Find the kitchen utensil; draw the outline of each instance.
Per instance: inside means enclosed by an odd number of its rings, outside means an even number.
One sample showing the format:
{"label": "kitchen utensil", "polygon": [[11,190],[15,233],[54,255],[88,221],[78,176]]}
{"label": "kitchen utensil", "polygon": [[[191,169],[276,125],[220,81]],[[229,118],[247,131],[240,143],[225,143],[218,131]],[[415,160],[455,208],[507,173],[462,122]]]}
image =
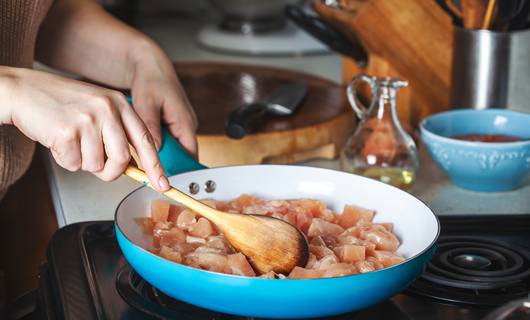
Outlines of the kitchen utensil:
{"label": "kitchen utensil", "polygon": [[[438,165],[449,177],[455,185],[469,190],[491,192],[506,191],[518,188],[525,184],[530,176],[529,164],[530,152],[530,114],[522,113],[499,109],[491,109],[489,110],[458,110],[445,112],[428,117],[421,124],[421,137],[431,156]],[[455,139],[454,136],[466,134],[508,135],[525,139],[524,141],[495,143],[487,142],[474,142]]]}
{"label": "kitchen utensil", "polygon": [[[350,82],[347,89],[347,96],[352,107],[361,121],[353,134],[347,141],[341,153],[341,166],[342,170],[366,176],[398,187],[407,190],[411,187],[415,180],[419,164],[418,154],[414,141],[403,129],[397,116],[396,96],[399,89],[407,86],[408,82],[398,79],[373,77],[366,75],[359,75]],[[361,82],[367,82],[370,86],[372,95],[369,107],[365,108],[358,98],[356,85]]]}
{"label": "kitchen utensil", "polygon": [[487,10],[487,1],[481,0],[461,0],[461,6],[463,22],[464,27],[470,29],[480,29]]}
{"label": "kitchen utensil", "polygon": [[[354,12],[329,6],[322,1],[313,0],[313,7],[321,18],[352,39],[358,39],[368,54],[368,63],[366,68],[359,68],[357,64],[347,59],[344,63],[344,82],[350,81],[358,73],[366,73],[378,76],[389,76],[407,79],[410,84],[410,89],[404,89],[400,96],[402,100],[398,101],[401,107],[400,118],[407,123],[415,125],[423,116],[449,108],[449,98],[447,94],[450,88],[451,74],[451,58],[453,42],[451,18],[433,1],[412,0],[392,1],[379,0],[361,1]],[[350,3],[356,0],[342,0]]]}
{"label": "kitchen utensil", "polygon": [[[261,273],[272,271],[279,273],[288,273],[296,266],[304,266],[307,262],[309,251],[306,238],[297,228],[282,220],[262,215],[239,214],[222,212],[211,207],[174,188],[162,193],[167,197],[198,213],[212,222],[225,236],[232,246],[244,254],[255,269]],[[147,175],[141,170],[129,165],[124,174],[135,180],[151,187]]]}
{"label": "kitchen utensil", "polygon": [[307,84],[303,81],[294,81],[278,88],[266,98],[260,101],[251,103],[240,107],[233,111],[228,115],[226,127],[226,134],[232,138],[239,139],[243,137],[247,134],[256,131],[262,123],[266,121],[266,115],[288,116],[292,115],[303,99],[306,95],[308,90]]}
{"label": "kitchen utensil", "polygon": [[[376,222],[391,222],[401,242],[398,252],[408,258],[403,262],[391,267],[368,273],[335,278],[302,280],[280,280],[243,277],[200,270],[166,260],[150,252],[151,241],[136,223],[135,218],[149,216],[148,208],[151,200],[159,198],[159,194],[149,188],[141,187],[127,196],[118,206],[115,218],[117,239],[126,259],[143,278],[169,296],[201,307],[226,313],[257,317],[280,318],[297,318],[327,316],[360,309],[382,301],[402,290],[416,278],[432,255],[439,230],[439,224],[433,213],[420,201],[409,194],[391,186],[366,178],[338,171],[300,166],[270,165],[250,165],[198,170],[176,175],[170,178],[171,185],[181,190],[188,190],[191,184],[202,186],[196,194],[197,188],[191,188],[194,197],[228,200],[245,193],[271,199],[302,198],[316,198],[322,200],[339,212],[345,204],[355,204],[376,210]],[[197,163],[182,151],[171,155],[161,155],[163,164],[173,160],[176,164]],[[206,184],[211,187],[202,188]]]}
{"label": "kitchen utensil", "polygon": [[[496,8],[497,4],[496,5],[496,0],[489,0],[487,6],[486,12],[482,22],[482,29],[491,29],[492,22],[493,18],[494,10]],[[498,18],[497,16],[496,21]],[[499,16],[499,14],[496,15]]]}
{"label": "kitchen utensil", "polygon": [[285,8],[287,17],[289,18],[304,30],[325,44],[331,49],[343,55],[353,58],[360,67],[366,66],[367,60],[367,55],[361,44],[357,41],[348,38],[341,32],[318,17],[312,9],[306,5],[289,5]]}
{"label": "kitchen utensil", "polygon": [[453,24],[462,27],[462,13],[460,8],[456,6],[453,0],[436,0],[436,2],[445,12],[449,14],[453,21]]}
{"label": "kitchen utensil", "polygon": [[509,108],[514,110],[529,111],[528,102],[530,98],[530,92],[526,89],[526,85],[530,79],[530,31],[510,32],[496,32],[485,30],[472,30],[455,27],[454,38],[455,45],[453,54],[452,85],[450,92],[451,105],[456,108],[474,108],[478,109],[493,108]]}

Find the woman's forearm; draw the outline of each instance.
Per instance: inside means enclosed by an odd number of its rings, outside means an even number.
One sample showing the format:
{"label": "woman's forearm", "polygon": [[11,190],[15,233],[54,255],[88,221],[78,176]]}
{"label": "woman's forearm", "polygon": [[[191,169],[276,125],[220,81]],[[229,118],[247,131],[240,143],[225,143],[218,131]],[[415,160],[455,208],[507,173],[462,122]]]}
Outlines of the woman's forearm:
{"label": "woman's forearm", "polygon": [[154,42],[144,35],[111,16],[93,0],[56,0],[41,27],[37,42],[36,54],[38,60],[52,67],[78,74],[109,85],[122,88],[129,87],[132,81],[136,56],[134,51],[140,51],[147,47],[158,47]]}

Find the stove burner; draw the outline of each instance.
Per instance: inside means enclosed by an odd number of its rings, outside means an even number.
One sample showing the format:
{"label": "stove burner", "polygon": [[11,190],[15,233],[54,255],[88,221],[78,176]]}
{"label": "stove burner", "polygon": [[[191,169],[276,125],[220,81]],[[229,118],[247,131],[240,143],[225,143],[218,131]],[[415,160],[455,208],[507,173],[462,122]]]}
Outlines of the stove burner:
{"label": "stove burner", "polygon": [[[116,281],[116,286],[117,290],[126,303],[145,314],[157,319],[201,320],[232,320],[255,319],[224,314],[219,313],[200,308],[171,298],[164,294],[141,278],[129,265],[125,265],[118,273]],[[351,319],[356,313],[341,315],[335,317],[321,318],[319,319],[338,320],[342,320]],[[382,306],[382,308],[388,308],[388,306]]]}
{"label": "stove burner", "polygon": [[530,291],[530,253],[525,249],[502,242],[479,237],[448,237],[440,237],[438,244],[438,250],[425,271],[416,282],[411,285],[408,292],[415,295],[425,296],[446,302],[493,306],[502,304],[511,300],[526,297]]}

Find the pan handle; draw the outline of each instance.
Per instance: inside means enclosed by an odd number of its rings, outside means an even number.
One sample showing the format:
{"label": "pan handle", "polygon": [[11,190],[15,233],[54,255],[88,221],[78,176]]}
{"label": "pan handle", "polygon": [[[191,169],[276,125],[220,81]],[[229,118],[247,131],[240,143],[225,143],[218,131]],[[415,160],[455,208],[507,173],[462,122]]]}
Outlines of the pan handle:
{"label": "pan handle", "polygon": [[[162,139],[162,145],[158,153],[160,160],[165,171],[168,176],[172,176],[181,173],[202,169],[207,168],[207,167],[201,164],[189,154],[171,134],[165,125],[162,125],[161,129]],[[132,97],[127,97],[128,101],[132,104]]]}
{"label": "pan handle", "polygon": [[308,33],[326,45],[331,49],[343,55],[351,57],[355,60],[360,67],[366,66],[368,58],[367,53],[358,41],[353,42],[342,33],[320,18],[319,18],[317,14],[306,6],[300,5],[286,5],[285,10],[286,16],[289,18],[301,28]]}

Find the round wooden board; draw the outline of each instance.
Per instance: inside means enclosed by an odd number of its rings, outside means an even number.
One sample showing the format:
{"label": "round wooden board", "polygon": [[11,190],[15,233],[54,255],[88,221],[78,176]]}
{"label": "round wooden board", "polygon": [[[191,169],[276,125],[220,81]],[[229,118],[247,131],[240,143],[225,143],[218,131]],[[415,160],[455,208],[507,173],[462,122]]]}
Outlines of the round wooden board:
{"label": "round wooden board", "polygon": [[[282,69],[251,65],[206,63],[177,63],[175,67],[185,90],[196,112],[199,123],[198,134],[200,162],[210,167],[240,164],[275,163],[289,163],[302,161],[314,158],[334,158],[353,129],[355,118],[345,104],[344,88],[330,81],[314,76]],[[224,133],[225,118],[228,113],[241,105],[263,99],[278,87],[290,81],[303,79],[309,86],[308,94],[294,115],[287,117],[277,117],[268,119],[259,132],[250,134],[239,140],[228,138]]]}

